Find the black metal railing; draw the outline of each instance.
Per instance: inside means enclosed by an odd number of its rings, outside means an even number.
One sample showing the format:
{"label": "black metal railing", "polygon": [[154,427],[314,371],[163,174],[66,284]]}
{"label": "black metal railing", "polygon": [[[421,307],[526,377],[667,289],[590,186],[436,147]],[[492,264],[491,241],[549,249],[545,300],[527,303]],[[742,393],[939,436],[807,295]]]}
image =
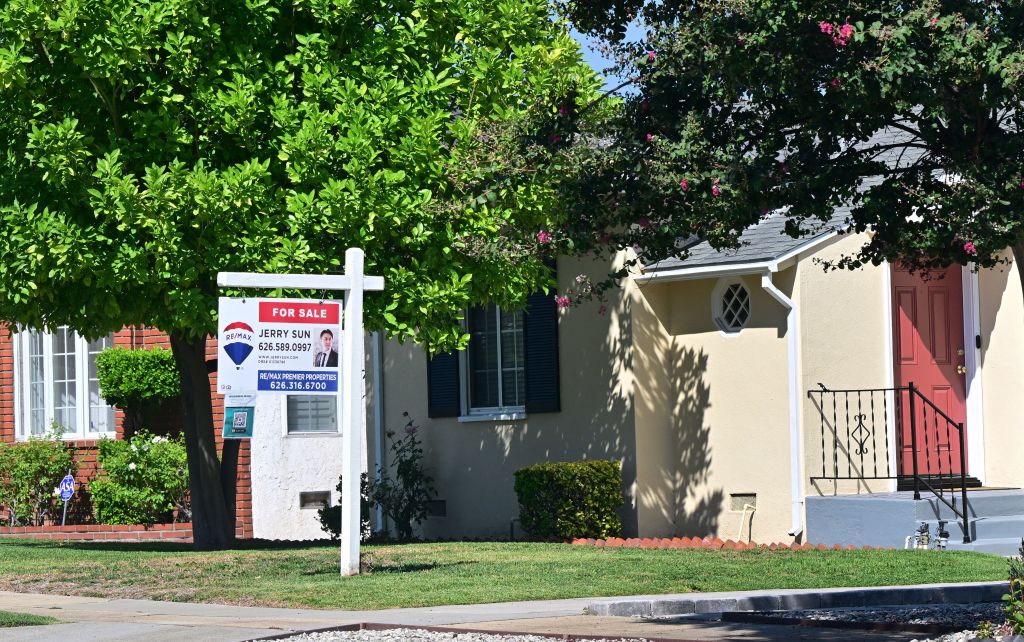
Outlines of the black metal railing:
{"label": "black metal railing", "polygon": [[964,425],[954,420],[911,383],[905,387],[847,390],[831,390],[819,383],[820,389],[807,392],[820,417],[820,439],[821,459],[820,474],[812,475],[811,480],[851,480],[860,481],[895,479],[899,489],[913,489],[915,501],[921,498],[921,490],[929,491],[950,509],[963,524],[964,542],[970,541]]}

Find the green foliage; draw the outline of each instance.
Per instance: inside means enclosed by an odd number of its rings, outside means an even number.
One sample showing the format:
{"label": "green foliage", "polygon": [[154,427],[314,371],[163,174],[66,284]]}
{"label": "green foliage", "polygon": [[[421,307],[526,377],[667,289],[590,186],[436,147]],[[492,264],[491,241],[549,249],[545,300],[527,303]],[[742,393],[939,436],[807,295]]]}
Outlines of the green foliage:
{"label": "green foliage", "polygon": [[147,402],[167,400],[176,397],[180,391],[180,383],[178,371],[171,351],[163,348],[143,349],[129,349],[118,347],[104,349],[96,358],[97,376],[102,396],[110,403],[122,409],[138,406]]}
{"label": "green foliage", "polygon": [[379,469],[377,478],[370,486],[370,497],[373,504],[380,507],[385,516],[390,519],[400,541],[412,540],[414,526],[427,517],[427,504],[435,495],[433,479],[423,466],[423,450],[417,434],[418,430],[410,417],[403,431],[403,435],[396,439],[394,431],[388,431],[387,436],[391,440],[389,466]]}
{"label": "green foliage", "polygon": [[1009,593],[1003,596],[1004,608],[1006,619],[1005,625],[1009,627],[1013,635],[1024,635],[1024,581],[1017,579],[1010,580]]}
{"label": "green foliage", "polygon": [[[371,507],[369,494],[370,486],[367,474],[362,472],[360,482],[360,531],[360,542],[368,542],[372,534],[369,518]],[[332,540],[337,540],[341,532],[341,504],[333,506],[326,506],[318,511],[318,517],[323,531],[330,534]],[[343,479],[339,477],[339,482],[336,488],[340,498],[343,489]]]}
{"label": "green foliage", "polygon": [[[399,541],[412,540],[414,527],[427,517],[427,504],[435,495],[433,479],[423,466],[423,448],[417,436],[418,429],[410,418],[400,438],[396,439],[393,430],[386,433],[391,442],[390,452],[390,466],[378,468],[377,479],[371,482],[364,473],[361,482],[361,497],[362,541],[370,538],[369,514],[372,507],[379,507],[385,516],[391,521]],[[322,529],[336,538],[340,531],[341,506],[323,508],[319,513]],[[337,490],[341,494],[343,481],[339,479]]]}
{"label": "green foliage", "polygon": [[520,522],[524,529],[534,537],[568,539],[583,537],[604,538],[620,535],[622,524],[615,511],[623,503],[621,467],[618,461],[587,460],[574,462],[542,463],[515,471],[515,490],[520,504]]}
{"label": "green foliage", "polygon": [[[846,205],[854,231],[872,230],[863,247],[831,265],[846,268],[899,260],[924,268],[972,262],[988,267],[1004,259],[1003,250],[1022,241],[1024,200],[1024,111],[1021,106],[1024,59],[1024,25],[1020,6],[997,2],[862,0],[840,4],[825,1],[601,0],[562,3],[579,28],[603,38],[616,59],[615,73],[630,86],[620,113],[606,125],[604,143],[576,167],[578,180],[564,197],[576,211],[566,219],[575,250],[599,253],[636,247],[640,264],[686,254],[676,240],[697,235],[719,248],[736,246],[739,233],[771,210],[789,217],[787,230],[794,236]],[[644,26],[642,40],[627,38],[626,27],[633,19]]]}
{"label": "green foliage", "polygon": [[1011,581],[1015,580],[1024,581],[1024,537],[1022,539],[1017,556],[1012,556],[1008,558],[1008,576]]}
{"label": "green foliage", "polygon": [[89,486],[96,522],[102,524],[132,524],[155,523],[170,521],[176,509],[180,520],[190,516],[187,498],[188,476],[185,448],[182,438],[172,439],[141,432],[129,440],[100,440],[98,456],[100,475]]}
{"label": "green foliage", "polygon": [[[345,247],[363,247],[367,273],[385,276],[387,290],[366,300],[366,325],[393,336],[449,348],[464,341],[458,312],[479,299],[518,303],[549,279],[531,240],[561,206],[549,174],[539,174],[521,159],[519,124],[544,121],[569,96],[585,101],[599,86],[564,24],[553,19],[544,0],[413,0],[400,6],[381,0],[344,3],[279,0],[211,4],[197,0],[102,0],[53,4],[48,0],[9,0],[0,5],[0,239],[0,318],[34,327],[68,324],[90,337],[136,322],[199,338],[215,331],[217,271],[337,273]],[[490,251],[496,240],[508,238],[516,251]]]}
{"label": "green foliage", "polygon": [[63,505],[56,490],[62,478],[69,472],[73,474],[76,469],[72,448],[62,440],[63,428],[54,422],[48,434],[40,437],[34,436],[24,442],[0,444],[0,505],[7,509],[11,517],[11,525],[43,525],[45,519],[59,518]]}

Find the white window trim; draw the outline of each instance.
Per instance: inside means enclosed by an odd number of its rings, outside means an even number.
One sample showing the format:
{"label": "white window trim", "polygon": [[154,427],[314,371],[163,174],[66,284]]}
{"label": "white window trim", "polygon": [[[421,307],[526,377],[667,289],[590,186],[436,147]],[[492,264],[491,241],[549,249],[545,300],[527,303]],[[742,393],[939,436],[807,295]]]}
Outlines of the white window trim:
{"label": "white window trim", "polygon": [[[525,405],[471,408],[469,400],[470,396],[470,372],[469,353],[468,349],[459,351],[459,368],[460,400],[461,414],[458,418],[458,423],[467,423],[493,421],[513,421],[526,420],[526,415]],[[500,319],[498,319],[496,337],[497,344],[496,349],[499,356],[499,365],[497,371],[499,396],[503,392],[503,369],[500,359],[502,344]],[[494,304],[487,304],[497,315],[500,308]],[[524,370],[525,368],[525,353],[524,355]]]}
{"label": "white window trim", "polygon": [[[280,394],[281,414],[282,419],[281,424],[282,436],[286,438],[295,438],[302,439],[322,437],[333,438],[338,438],[342,436],[340,429],[340,423],[336,418],[334,431],[311,431],[289,432],[288,400],[290,396],[300,397],[308,395],[292,395]],[[335,395],[324,395],[333,397]]]}
{"label": "white window trim", "polygon": [[[116,435],[116,424],[112,424],[108,431],[92,431],[88,430],[90,415],[89,381],[88,370],[89,342],[79,334],[75,340],[75,390],[77,406],[77,418],[78,429],[74,431],[67,430],[62,436],[63,441],[74,441],[95,440]],[[31,432],[30,405],[27,399],[30,389],[31,366],[30,361],[31,352],[26,344],[29,339],[29,331],[18,331],[12,335],[14,348],[15,410],[15,437],[17,441],[25,441],[34,436]],[[45,419],[47,432],[55,419],[52,332],[44,331],[43,351],[44,369],[44,405],[49,414]]]}
{"label": "white window trim", "polygon": [[[740,335],[748,326],[754,314],[753,291],[742,277],[736,276],[732,277],[723,277],[718,279],[711,293],[711,321],[724,337],[735,337]],[[746,290],[748,299],[748,315],[746,320],[738,329],[730,329],[725,326],[723,319],[723,297],[727,289],[733,285],[739,285]]]}

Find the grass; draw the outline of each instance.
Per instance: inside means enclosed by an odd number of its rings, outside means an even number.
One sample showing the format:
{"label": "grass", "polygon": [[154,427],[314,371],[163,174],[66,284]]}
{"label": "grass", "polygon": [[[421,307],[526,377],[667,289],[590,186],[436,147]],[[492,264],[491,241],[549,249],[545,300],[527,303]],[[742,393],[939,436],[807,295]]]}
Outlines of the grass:
{"label": "grass", "polygon": [[1007,578],[1006,559],[969,552],[886,551],[650,550],[527,543],[437,543],[363,546],[363,575],[346,578],[338,576],[338,547],[322,545],[288,548],[270,548],[198,553],[178,544],[72,543],[6,540],[0,546],[0,590],[248,605],[345,609],[371,609],[580,597],[779,588],[804,588],[997,580]]}
{"label": "grass", "polygon": [[59,620],[49,617],[4,611],[0,611],[0,629],[24,626],[46,625],[60,622]]}

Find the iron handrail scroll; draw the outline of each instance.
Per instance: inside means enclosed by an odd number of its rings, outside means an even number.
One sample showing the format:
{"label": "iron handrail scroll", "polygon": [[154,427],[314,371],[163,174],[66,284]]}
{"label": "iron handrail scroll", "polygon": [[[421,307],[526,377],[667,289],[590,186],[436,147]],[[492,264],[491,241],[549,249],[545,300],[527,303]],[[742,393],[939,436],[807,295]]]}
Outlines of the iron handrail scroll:
{"label": "iron handrail scroll", "polygon": [[[820,474],[812,475],[811,480],[854,480],[866,487],[869,480],[896,479],[899,486],[910,486],[915,500],[921,499],[921,490],[929,492],[950,509],[962,523],[965,543],[970,541],[964,425],[953,419],[910,382],[904,387],[832,390],[819,383],[819,389],[808,391],[808,396],[820,416]],[[954,449],[958,446],[957,461],[954,461]]]}

